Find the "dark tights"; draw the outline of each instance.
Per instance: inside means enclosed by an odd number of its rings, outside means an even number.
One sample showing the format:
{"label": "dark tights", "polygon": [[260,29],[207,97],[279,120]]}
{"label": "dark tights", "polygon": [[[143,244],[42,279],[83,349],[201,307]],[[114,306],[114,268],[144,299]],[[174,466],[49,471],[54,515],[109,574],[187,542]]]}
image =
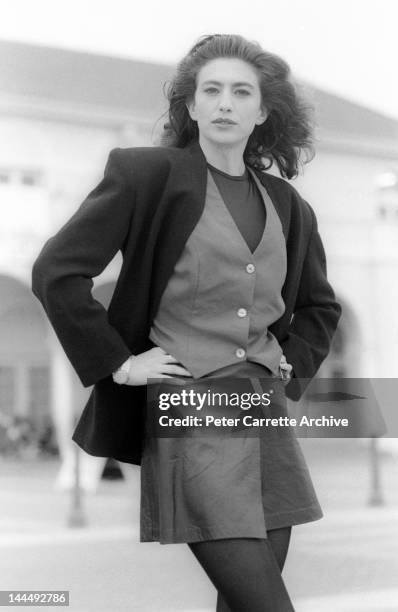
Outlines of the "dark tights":
{"label": "dark tights", "polygon": [[295,612],[281,575],[288,549],[291,532],[291,526],[267,531],[268,539],[246,538],[224,539],[190,543],[188,545],[218,591],[217,604],[217,612]]}

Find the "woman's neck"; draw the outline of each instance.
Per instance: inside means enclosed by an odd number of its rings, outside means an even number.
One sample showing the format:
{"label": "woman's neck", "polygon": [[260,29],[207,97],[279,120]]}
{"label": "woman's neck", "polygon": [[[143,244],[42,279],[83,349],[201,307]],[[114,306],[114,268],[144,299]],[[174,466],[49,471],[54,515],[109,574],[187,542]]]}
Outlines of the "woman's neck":
{"label": "woman's neck", "polygon": [[245,170],[245,165],[243,157],[243,153],[246,145],[244,142],[241,146],[235,144],[229,147],[223,144],[218,146],[206,140],[199,137],[199,143],[207,162],[216,168],[231,175],[238,176],[243,174]]}

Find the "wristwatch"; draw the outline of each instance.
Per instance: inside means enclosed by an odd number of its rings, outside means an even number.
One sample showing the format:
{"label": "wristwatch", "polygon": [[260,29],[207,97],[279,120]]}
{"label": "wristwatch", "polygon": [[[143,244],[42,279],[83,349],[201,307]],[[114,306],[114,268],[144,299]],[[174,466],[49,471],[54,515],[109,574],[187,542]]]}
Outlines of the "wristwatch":
{"label": "wristwatch", "polygon": [[114,382],[118,384],[124,384],[128,381],[130,368],[131,359],[131,355],[112,375]]}

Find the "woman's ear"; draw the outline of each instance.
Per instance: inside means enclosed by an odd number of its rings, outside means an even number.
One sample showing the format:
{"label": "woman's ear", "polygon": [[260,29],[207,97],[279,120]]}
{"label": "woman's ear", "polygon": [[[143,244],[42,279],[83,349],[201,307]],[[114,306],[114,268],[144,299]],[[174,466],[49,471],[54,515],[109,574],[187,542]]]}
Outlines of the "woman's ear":
{"label": "woman's ear", "polygon": [[195,104],[194,100],[190,100],[192,101],[186,102],[186,106],[188,110],[190,116],[192,120],[196,121],[196,113]]}
{"label": "woman's ear", "polygon": [[264,106],[261,106],[258,117],[256,120],[255,124],[259,125],[263,124],[266,120],[269,114],[267,110]]}

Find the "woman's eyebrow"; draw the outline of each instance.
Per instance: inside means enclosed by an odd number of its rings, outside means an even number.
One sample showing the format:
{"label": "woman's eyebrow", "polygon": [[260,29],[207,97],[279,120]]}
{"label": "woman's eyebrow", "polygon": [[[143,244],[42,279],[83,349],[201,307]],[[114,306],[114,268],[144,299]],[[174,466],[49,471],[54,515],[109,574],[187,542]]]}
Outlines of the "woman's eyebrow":
{"label": "woman's eyebrow", "polygon": [[[244,86],[249,87],[253,89],[254,87],[253,85],[247,82],[236,82],[231,84],[233,85],[231,86]],[[202,83],[202,85],[211,84],[213,84],[221,86],[222,84],[221,82],[214,80],[207,80]]]}

